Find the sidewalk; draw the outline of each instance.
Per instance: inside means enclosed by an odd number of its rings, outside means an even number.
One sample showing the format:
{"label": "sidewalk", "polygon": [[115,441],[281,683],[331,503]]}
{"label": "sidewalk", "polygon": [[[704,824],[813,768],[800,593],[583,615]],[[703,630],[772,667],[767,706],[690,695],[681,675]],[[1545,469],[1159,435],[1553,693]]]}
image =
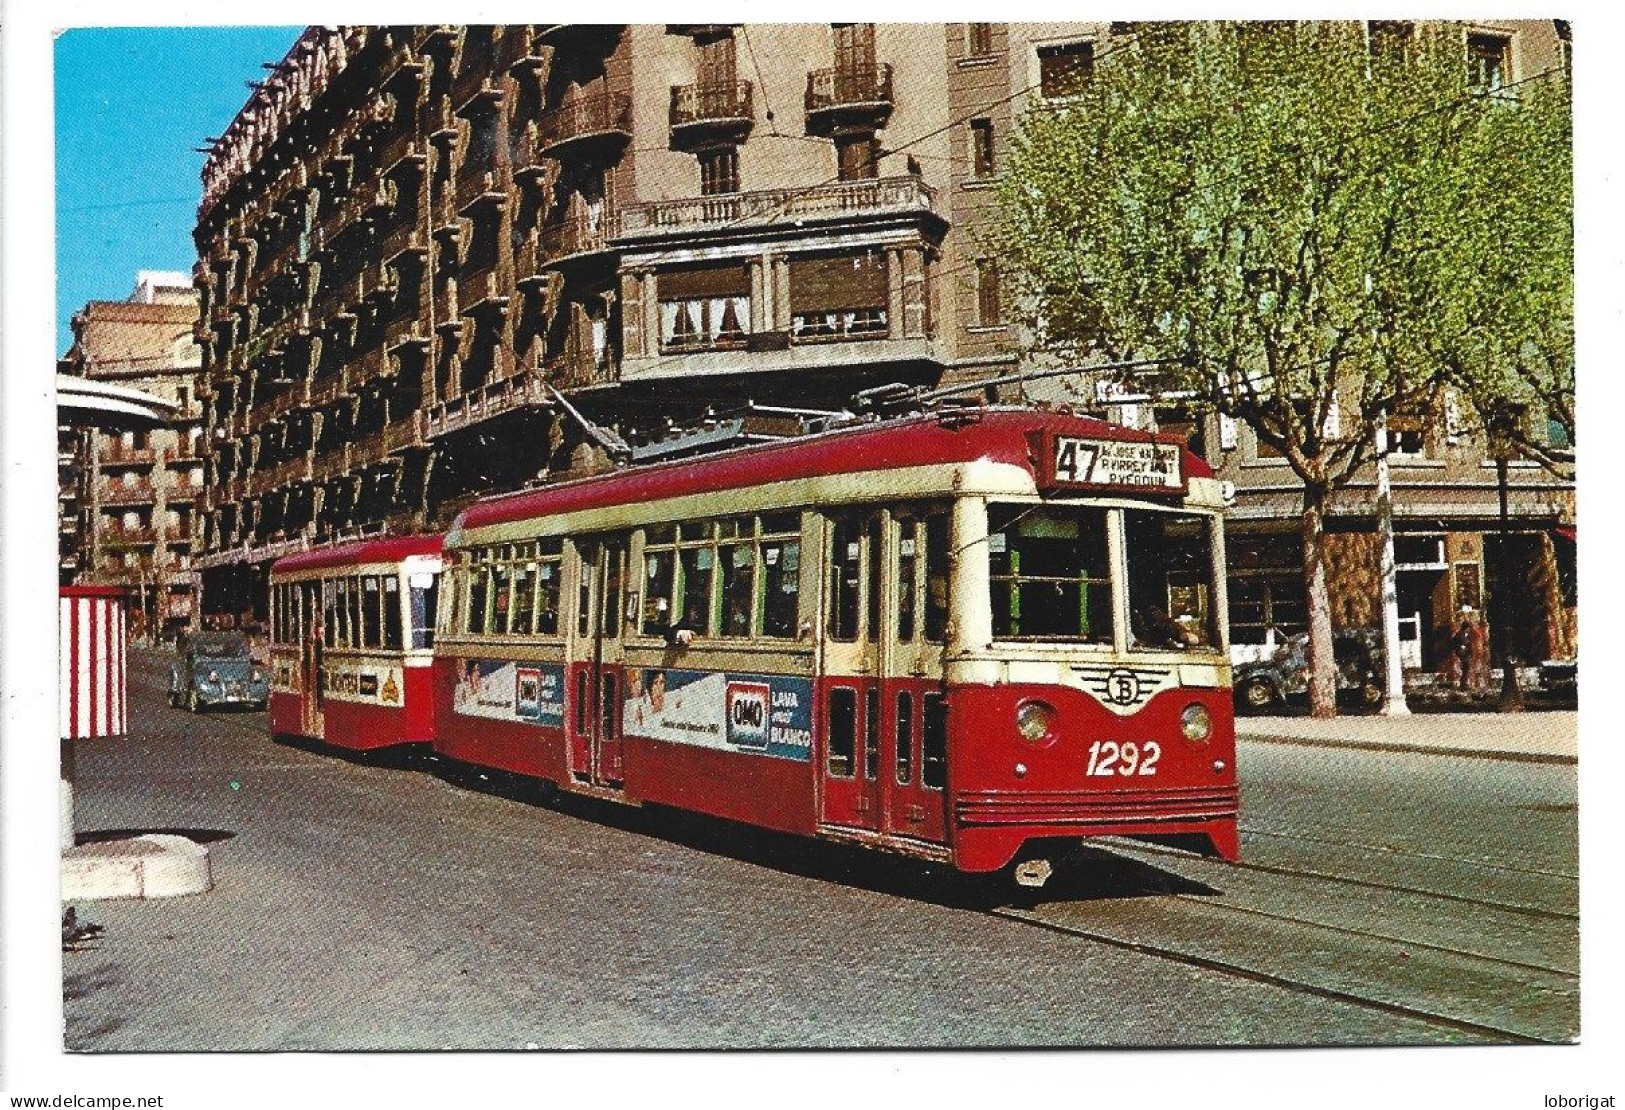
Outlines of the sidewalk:
{"label": "sidewalk", "polygon": [[1401,718],[1359,715],[1320,720],[1306,716],[1237,718],[1236,729],[1239,741],[1410,752],[1551,763],[1577,763],[1578,714],[1572,710],[1516,713],[1421,713]]}

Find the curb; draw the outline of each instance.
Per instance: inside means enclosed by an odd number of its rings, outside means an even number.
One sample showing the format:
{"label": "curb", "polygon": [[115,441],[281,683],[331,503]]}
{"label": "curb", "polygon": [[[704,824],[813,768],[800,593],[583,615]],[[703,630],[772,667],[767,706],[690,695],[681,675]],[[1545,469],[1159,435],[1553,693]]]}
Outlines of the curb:
{"label": "curb", "polygon": [[1281,745],[1435,755],[1561,765],[1577,765],[1578,756],[1559,753],[1547,753],[1513,750],[1500,750],[1376,741],[1346,740],[1325,740],[1313,738],[1263,735],[1237,732],[1237,741]]}

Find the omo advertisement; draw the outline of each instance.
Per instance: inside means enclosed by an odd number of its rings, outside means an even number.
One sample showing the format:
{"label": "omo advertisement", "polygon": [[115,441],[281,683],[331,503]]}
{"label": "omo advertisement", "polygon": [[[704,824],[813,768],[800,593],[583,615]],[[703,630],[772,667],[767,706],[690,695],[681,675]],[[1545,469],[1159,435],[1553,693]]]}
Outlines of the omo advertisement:
{"label": "omo advertisement", "polygon": [[811,760],[812,684],[805,678],[666,669],[629,669],[622,725],[623,735],[730,751],[754,753],[803,762]]}
{"label": "omo advertisement", "polygon": [[564,671],[562,665],[517,663],[513,661],[488,661],[466,660],[454,690],[453,709],[460,714],[509,721],[519,721],[553,727],[563,727]]}

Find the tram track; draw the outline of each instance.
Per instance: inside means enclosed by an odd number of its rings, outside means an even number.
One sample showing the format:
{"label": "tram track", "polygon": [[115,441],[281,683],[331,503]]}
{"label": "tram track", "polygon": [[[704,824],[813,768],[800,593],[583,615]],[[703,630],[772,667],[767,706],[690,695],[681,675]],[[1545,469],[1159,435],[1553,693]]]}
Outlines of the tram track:
{"label": "tram track", "polygon": [[[1539,919],[1578,922],[1578,913],[1483,898],[1375,879],[1245,860],[1226,863],[1227,867],[1288,878],[1309,879],[1380,891],[1435,899]],[[1130,845],[1134,851],[1173,858],[1194,859],[1190,852],[1137,841]],[[1471,863],[1492,870],[1512,870],[1489,864]],[[1344,842],[1318,841],[1322,843],[1346,844]],[[1414,858],[1431,858],[1414,853]],[[1360,846],[1348,844],[1352,849]]]}
{"label": "tram track", "polygon": [[1401,849],[1383,845],[1373,845],[1352,841],[1319,837],[1293,832],[1282,832],[1243,826],[1237,830],[1244,836],[1289,840],[1304,843],[1339,847],[1383,855],[1479,867],[1511,873],[1578,881],[1578,874],[1538,868],[1528,868],[1492,861]]}
{"label": "tram track", "polygon": [[1418,1022],[1436,1028],[1488,1038],[1495,1041],[1530,1045],[1566,1043],[1491,1024],[1447,1015],[1405,1004],[1307,981],[1154,942],[1126,939],[1106,932],[1041,918],[1028,911],[1006,906],[988,910],[990,915],[1061,934],[1219,974],[1329,1001],[1337,1002]]}

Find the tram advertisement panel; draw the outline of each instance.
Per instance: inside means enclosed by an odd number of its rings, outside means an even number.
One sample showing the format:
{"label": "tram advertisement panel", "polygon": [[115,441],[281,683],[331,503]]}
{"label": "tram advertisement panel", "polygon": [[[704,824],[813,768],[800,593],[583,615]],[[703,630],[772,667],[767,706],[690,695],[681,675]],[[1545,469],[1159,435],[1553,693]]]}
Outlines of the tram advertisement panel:
{"label": "tram advertisement panel", "polygon": [[463,715],[529,723],[552,727],[563,727],[564,667],[554,664],[531,664],[502,661],[466,660],[453,693],[453,711]]}
{"label": "tram advertisement panel", "polygon": [[752,753],[804,762],[811,761],[812,684],[808,679],[778,675],[733,674],[707,671],[646,669],[629,671],[622,726],[624,736],[693,745],[727,751]]}

